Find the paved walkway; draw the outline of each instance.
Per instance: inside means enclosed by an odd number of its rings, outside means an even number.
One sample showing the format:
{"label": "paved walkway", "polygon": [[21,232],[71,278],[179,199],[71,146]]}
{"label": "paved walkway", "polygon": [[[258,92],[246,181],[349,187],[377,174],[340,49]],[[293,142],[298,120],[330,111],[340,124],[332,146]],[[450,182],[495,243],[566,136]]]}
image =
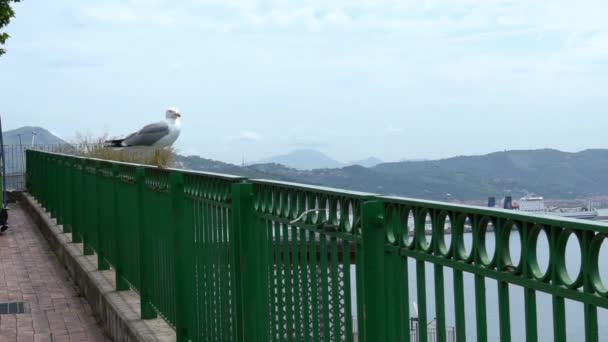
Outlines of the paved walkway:
{"label": "paved walkway", "polygon": [[78,290],[69,278],[66,270],[61,266],[56,257],[51,251],[46,241],[23,210],[18,205],[12,204],[9,210],[9,230],[0,235],[0,303],[7,302],[23,301],[29,309],[27,314],[13,315],[0,315],[0,342],[21,341],[110,341],[103,336],[101,328],[97,324],[85,299],[78,294]]}

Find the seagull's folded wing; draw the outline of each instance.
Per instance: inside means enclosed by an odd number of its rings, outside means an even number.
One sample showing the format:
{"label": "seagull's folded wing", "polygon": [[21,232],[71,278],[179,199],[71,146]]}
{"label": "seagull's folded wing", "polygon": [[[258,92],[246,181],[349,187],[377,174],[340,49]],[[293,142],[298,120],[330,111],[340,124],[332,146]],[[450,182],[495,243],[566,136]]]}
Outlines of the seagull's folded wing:
{"label": "seagull's folded wing", "polygon": [[165,122],[160,122],[147,125],[137,132],[131,134],[124,139],[124,146],[151,146],[163,137],[169,133],[169,125]]}

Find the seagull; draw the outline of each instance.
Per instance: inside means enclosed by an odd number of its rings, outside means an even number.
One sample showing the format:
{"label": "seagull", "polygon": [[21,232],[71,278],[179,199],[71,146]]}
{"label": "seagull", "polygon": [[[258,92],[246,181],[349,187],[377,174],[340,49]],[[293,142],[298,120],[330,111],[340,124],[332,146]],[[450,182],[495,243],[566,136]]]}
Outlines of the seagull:
{"label": "seagull", "polygon": [[104,147],[114,148],[137,147],[148,147],[163,148],[171,146],[179,137],[181,129],[181,114],[178,109],[173,107],[166,110],[166,117],[164,121],[148,124],[138,131],[130,134],[122,139],[118,139],[108,140],[104,142]]}

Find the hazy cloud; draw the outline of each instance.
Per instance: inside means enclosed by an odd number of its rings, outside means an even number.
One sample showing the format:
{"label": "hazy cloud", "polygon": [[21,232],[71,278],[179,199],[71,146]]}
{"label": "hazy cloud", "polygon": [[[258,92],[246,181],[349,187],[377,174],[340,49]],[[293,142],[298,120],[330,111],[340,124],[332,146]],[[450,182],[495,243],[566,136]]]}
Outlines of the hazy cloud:
{"label": "hazy cloud", "polygon": [[[177,147],[220,160],[241,161],[243,154],[251,159],[285,152],[295,148],[321,149],[342,160],[354,160],[373,155],[389,161],[408,155],[432,158],[513,148],[554,147],[568,150],[607,146],[603,138],[608,119],[604,112],[608,105],[604,91],[608,69],[608,1],[450,0],[86,0],[25,1],[15,4],[17,15],[6,30],[12,35],[0,65],[0,96],[6,129],[26,125],[43,126],[64,135],[104,127],[114,134],[127,133],[159,118],[168,102],[189,109]],[[235,123],[246,130],[233,130]],[[589,124],[571,125],[572,120]]]}
{"label": "hazy cloud", "polygon": [[240,131],[239,135],[233,136],[230,137],[230,140],[235,141],[246,141],[251,142],[260,141],[263,137],[257,132],[249,130],[243,130],[241,131]]}
{"label": "hazy cloud", "polygon": [[315,136],[308,136],[305,135],[301,136],[294,136],[290,139],[289,143],[293,148],[300,149],[321,149],[329,146],[329,143],[325,139]]}

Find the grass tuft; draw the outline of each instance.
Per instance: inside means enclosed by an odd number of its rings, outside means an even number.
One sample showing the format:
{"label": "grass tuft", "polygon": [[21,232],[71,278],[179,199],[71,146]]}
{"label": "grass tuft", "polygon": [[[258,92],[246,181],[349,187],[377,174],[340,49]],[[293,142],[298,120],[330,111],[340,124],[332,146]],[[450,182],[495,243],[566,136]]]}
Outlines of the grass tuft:
{"label": "grass tuft", "polygon": [[110,148],[104,147],[104,143],[108,138],[107,134],[100,137],[95,137],[90,134],[86,134],[77,133],[75,138],[71,144],[62,145],[58,145],[53,148],[53,152],[71,154],[91,158],[131,163],[149,165],[165,168],[171,167],[175,159],[176,151],[173,147],[162,148],[142,147],[118,148]]}

